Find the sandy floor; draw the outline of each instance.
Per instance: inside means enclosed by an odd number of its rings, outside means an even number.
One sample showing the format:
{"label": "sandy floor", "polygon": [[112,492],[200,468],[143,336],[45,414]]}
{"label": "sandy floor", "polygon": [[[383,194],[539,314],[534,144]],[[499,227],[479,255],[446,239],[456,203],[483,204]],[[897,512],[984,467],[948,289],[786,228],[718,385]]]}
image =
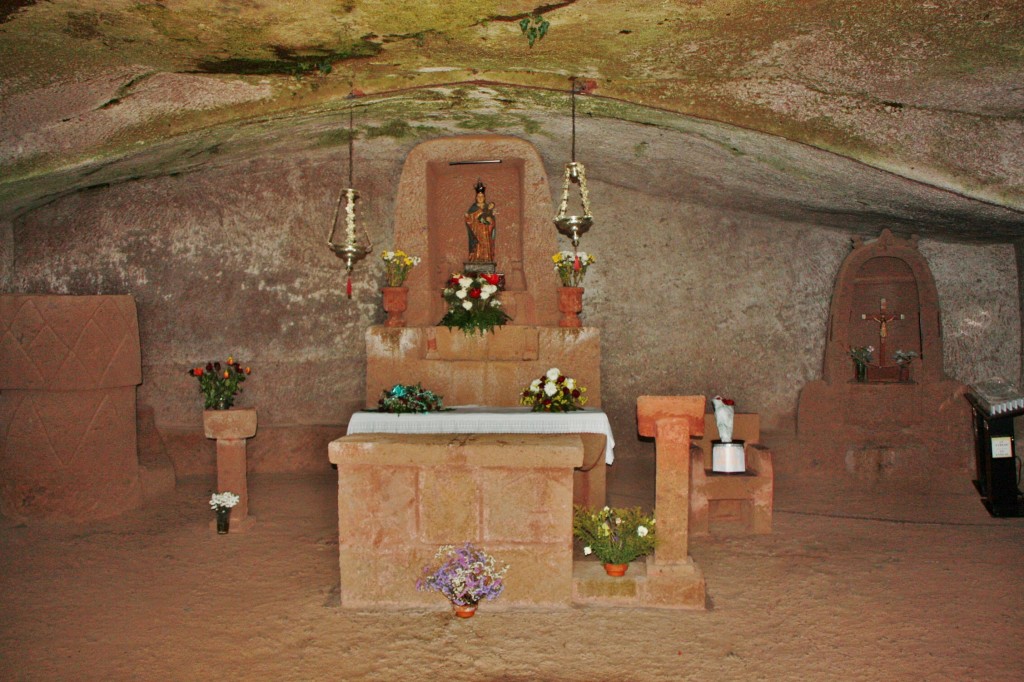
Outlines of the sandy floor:
{"label": "sandy floor", "polygon": [[[113,521],[82,526],[0,526],[0,678],[7,680],[567,680],[1024,680],[1024,519],[990,519],[967,481],[960,492],[924,497],[827,490],[810,481],[778,482],[774,534],[756,537],[728,533],[694,541],[691,552],[707,576],[710,611],[690,612],[585,607],[556,611],[523,610],[488,612],[486,603],[472,620],[455,620],[448,611],[358,612],[339,609],[335,477],[331,475],[255,477],[251,482],[251,508],[259,523],[252,533],[218,536],[209,530],[208,496],[212,481],[184,481],[166,501]],[[616,505],[644,496],[650,470],[621,460],[609,494]]]}

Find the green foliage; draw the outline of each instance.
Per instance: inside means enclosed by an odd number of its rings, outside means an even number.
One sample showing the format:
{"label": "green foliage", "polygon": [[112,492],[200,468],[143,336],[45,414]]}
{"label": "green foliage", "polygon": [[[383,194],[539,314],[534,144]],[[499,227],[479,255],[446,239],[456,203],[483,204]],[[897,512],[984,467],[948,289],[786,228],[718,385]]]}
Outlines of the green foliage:
{"label": "green foliage", "polygon": [[390,389],[384,390],[378,402],[378,411],[392,413],[422,413],[445,410],[442,397],[427,389],[423,389],[421,384],[411,385],[397,384]]}
{"label": "green foliage", "polygon": [[602,563],[619,564],[626,564],[653,551],[656,545],[655,534],[655,518],[647,515],[638,507],[626,509],[604,507],[596,511],[580,506],[574,507],[573,528],[574,537],[582,543],[584,554],[594,554]]}
{"label": "green foliage", "polygon": [[528,40],[531,49],[535,42],[543,38],[546,34],[550,25],[549,22],[539,15],[533,15],[520,20],[519,25],[521,30]]}

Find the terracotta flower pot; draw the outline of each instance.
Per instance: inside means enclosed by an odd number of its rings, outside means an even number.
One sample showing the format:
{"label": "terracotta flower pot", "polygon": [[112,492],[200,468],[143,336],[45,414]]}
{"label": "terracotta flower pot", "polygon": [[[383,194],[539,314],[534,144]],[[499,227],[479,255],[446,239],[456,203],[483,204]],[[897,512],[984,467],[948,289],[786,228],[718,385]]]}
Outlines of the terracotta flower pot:
{"label": "terracotta flower pot", "polygon": [[477,608],[477,604],[465,605],[452,604],[456,616],[460,618],[470,618],[474,616]]}
{"label": "terracotta flower pot", "polygon": [[388,316],[384,326],[391,327],[404,327],[405,323],[403,313],[407,310],[408,291],[407,287],[382,287],[383,301],[383,307]]}
{"label": "terracotta flower pot", "polygon": [[628,569],[629,565],[627,564],[619,564],[605,563],[604,566],[607,575],[614,577],[620,577],[624,576]]}
{"label": "terracotta flower pot", "polygon": [[562,316],[559,322],[559,327],[577,328],[583,326],[577,314],[582,311],[582,299],[584,287],[561,287],[559,290],[558,306]]}

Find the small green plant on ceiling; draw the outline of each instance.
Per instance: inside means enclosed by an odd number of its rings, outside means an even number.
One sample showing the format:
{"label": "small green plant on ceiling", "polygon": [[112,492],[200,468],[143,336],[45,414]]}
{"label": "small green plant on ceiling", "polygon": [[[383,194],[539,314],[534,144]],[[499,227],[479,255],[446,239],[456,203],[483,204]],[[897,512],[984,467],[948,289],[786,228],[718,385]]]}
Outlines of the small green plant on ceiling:
{"label": "small green plant on ceiling", "polygon": [[530,47],[532,48],[535,42],[543,38],[549,29],[550,23],[540,15],[535,14],[524,18],[518,23],[523,34],[527,39]]}

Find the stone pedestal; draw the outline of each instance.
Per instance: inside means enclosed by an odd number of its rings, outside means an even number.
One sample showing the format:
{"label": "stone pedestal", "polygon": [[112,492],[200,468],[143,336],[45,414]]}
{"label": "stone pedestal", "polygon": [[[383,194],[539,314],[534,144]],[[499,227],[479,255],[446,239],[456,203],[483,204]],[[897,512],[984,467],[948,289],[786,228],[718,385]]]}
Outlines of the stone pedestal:
{"label": "stone pedestal", "polygon": [[[217,492],[229,491],[239,496],[239,503],[231,510],[230,525],[230,532],[244,532],[252,527],[253,521],[248,512],[246,440],[255,435],[257,427],[257,414],[255,408],[232,408],[228,410],[205,410],[203,414],[205,437],[217,440],[217,469],[218,473]],[[216,520],[210,526],[216,529]]]}
{"label": "stone pedestal", "polygon": [[431,606],[448,609],[447,602],[436,593],[416,591],[414,584],[440,545],[470,542],[511,566],[502,597],[485,605],[488,610],[527,605],[569,607],[572,597],[572,470],[583,463],[583,445],[578,435],[486,434],[435,435],[361,434],[339,438],[329,445],[329,458],[338,468],[339,559],[342,608]]}

